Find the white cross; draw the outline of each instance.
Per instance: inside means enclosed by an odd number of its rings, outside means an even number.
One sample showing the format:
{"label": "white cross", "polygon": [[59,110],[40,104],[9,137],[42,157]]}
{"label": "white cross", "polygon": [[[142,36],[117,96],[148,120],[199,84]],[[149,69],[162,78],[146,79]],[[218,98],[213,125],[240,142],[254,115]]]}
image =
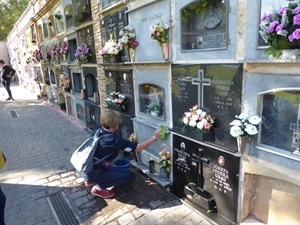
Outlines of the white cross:
{"label": "white cross", "polygon": [[208,78],[204,78],[204,73],[202,69],[200,70],[198,70],[198,77],[196,78],[192,78],[192,85],[197,85],[198,87],[198,103],[199,107],[203,108],[203,102],[204,90],[203,86],[210,86],[211,80]]}
{"label": "white cross", "polygon": [[295,123],[291,123],[290,126],[290,130],[292,130],[293,131],[292,146],[293,147],[297,148],[296,149],[293,153],[293,154],[300,155],[300,148],[299,150],[300,144],[300,103],[299,105],[298,111],[297,122]]}

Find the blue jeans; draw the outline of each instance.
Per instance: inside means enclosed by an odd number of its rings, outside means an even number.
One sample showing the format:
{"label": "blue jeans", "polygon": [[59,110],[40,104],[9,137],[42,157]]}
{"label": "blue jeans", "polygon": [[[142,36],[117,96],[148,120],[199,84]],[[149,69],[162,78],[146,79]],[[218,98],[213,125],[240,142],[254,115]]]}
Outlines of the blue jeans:
{"label": "blue jeans", "polygon": [[10,88],[11,83],[11,79],[7,79],[9,80],[3,80],[3,84],[5,88],[6,89],[9,96],[9,98],[13,98],[12,95]]}
{"label": "blue jeans", "polygon": [[107,169],[95,169],[88,174],[86,175],[82,175],[83,178],[87,181],[91,183],[97,183],[100,187],[101,189],[105,189],[109,187],[116,186],[121,186],[128,182],[128,181],[134,177],[134,174],[130,169],[122,167],[111,167]]}
{"label": "blue jeans", "polygon": [[0,188],[0,225],[5,225],[4,218],[4,209],[5,211],[6,198],[2,190],[1,191],[1,186]]}

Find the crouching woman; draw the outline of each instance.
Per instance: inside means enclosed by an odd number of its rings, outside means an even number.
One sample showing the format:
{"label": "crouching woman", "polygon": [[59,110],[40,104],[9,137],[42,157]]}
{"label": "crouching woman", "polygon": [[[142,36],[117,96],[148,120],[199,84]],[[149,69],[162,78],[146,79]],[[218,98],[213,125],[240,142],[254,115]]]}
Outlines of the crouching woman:
{"label": "crouching woman", "polygon": [[121,116],[119,112],[112,110],[106,109],[102,111],[100,119],[101,124],[100,133],[101,137],[98,142],[97,151],[96,149],[95,157],[99,159],[106,157],[104,161],[94,166],[92,171],[87,174],[82,174],[82,177],[86,180],[85,185],[92,188],[91,193],[96,196],[104,198],[108,198],[113,197],[115,193],[111,190],[106,189],[113,186],[121,186],[127,183],[133,176],[133,172],[129,169],[125,167],[115,167],[110,164],[117,158],[120,149],[121,150],[128,152],[134,151],[139,152],[147,148],[155,142],[160,136],[162,129],[160,128],[154,131],[153,135],[148,139],[143,142],[138,144],[124,138],[114,133],[118,130],[122,120]]}

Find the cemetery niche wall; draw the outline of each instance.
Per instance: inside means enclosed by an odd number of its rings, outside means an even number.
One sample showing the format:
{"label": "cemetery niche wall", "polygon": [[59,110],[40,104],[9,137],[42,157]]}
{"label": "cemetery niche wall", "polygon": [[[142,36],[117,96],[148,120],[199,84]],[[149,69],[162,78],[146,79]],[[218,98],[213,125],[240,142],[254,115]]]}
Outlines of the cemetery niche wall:
{"label": "cemetery niche wall", "polygon": [[[241,111],[242,76],[242,64],[208,64],[206,65],[172,65],[172,105],[176,106],[177,110],[173,110],[173,132],[184,135],[185,136],[200,141],[208,142],[219,147],[231,152],[237,152],[237,146],[236,139],[230,135],[230,123],[235,117],[235,115],[239,115]],[[183,115],[184,113],[189,111],[194,105],[198,105],[203,110],[208,113],[211,113],[215,119],[214,127],[207,135],[203,135],[203,132],[199,131],[194,127],[187,126],[185,127],[182,121]]]}

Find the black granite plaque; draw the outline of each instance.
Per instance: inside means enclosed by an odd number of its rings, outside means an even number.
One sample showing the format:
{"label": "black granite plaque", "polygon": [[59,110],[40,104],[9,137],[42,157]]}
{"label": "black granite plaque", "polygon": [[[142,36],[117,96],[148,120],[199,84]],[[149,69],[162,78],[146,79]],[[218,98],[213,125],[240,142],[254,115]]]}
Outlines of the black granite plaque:
{"label": "black granite plaque", "polygon": [[125,95],[126,96],[126,100],[127,102],[125,106],[125,109],[109,106],[109,108],[119,111],[123,114],[126,114],[130,116],[134,116],[135,112],[134,96],[133,79],[133,75],[131,70],[119,70],[117,71],[111,70],[105,72],[106,82],[106,87],[107,97],[110,93],[115,92],[120,92],[120,93]]}
{"label": "black granite plaque", "polygon": [[237,218],[238,195],[239,175],[239,170],[240,158],[225,152],[226,151],[221,151],[196,143],[178,135],[174,134],[173,137],[173,182],[171,190],[177,196],[190,202],[195,208],[219,224],[225,225],[228,224],[236,224]]}
{"label": "black granite plaque", "polygon": [[61,65],[60,70],[61,70],[61,74],[65,77],[66,77],[70,78],[71,76],[70,75],[70,71],[69,66],[67,66]]}
{"label": "black granite plaque", "polygon": [[119,128],[116,134],[120,135],[121,136],[125,139],[128,139],[131,134],[134,133],[134,129],[133,124],[132,117],[128,115],[122,113],[121,115],[122,119],[122,123],[121,123]]}
{"label": "black granite plaque", "polygon": [[[102,19],[101,19],[100,23],[100,27],[102,46],[106,45],[105,44],[109,39],[111,34],[114,40],[118,40],[120,38],[119,36],[119,32],[124,29],[125,26],[128,25],[128,20],[126,12],[125,14],[126,8],[117,12],[110,14]],[[124,48],[119,54],[119,58],[115,58],[118,59],[114,62],[124,62],[129,60],[128,55],[127,49]],[[109,63],[111,62],[106,62]]]}
{"label": "black granite plaque", "polygon": [[85,122],[85,112],[84,108],[81,104],[77,103],[76,104],[76,114],[78,119]]}
{"label": "black granite plaque", "polygon": [[117,81],[118,91],[125,95],[127,100],[126,108],[124,111],[124,113],[128,114],[133,116],[135,113],[135,108],[134,93],[133,80],[133,76],[132,71],[126,71],[128,72],[123,71],[125,72],[118,72],[117,79]]}
{"label": "black granite plaque", "polygon": [[106,69],[105,74],[105,78],[106,92],[108,96],[110,94],[108,93],[116,92],[117,87],[116,78],[116,72],[114,71],[107,71]]}
{"label": "black granite plaque", "polygon": [[91,57],[89,58],[88,59],[89,62],[96,62],[95,47],[94,38],[93,25],[86,27],[82,29],[77,32],[78,36],[78,42],[79,44],[83,44],[87,46],[90,50]]}
{"label": "black granite plaque", "polygon": [[91,11],[91,7],[90,0],[75,0],[74,4],[75,4],[76,9],[75,13],[76,12],[75,20],[77,23],[81,23],[91,19],[92,14]]}
{"label": "black granite plaque", "polygon": [[[241,111],[242,72],[242,66],[239,64],[232,64],[222,65],[213,64],[209,65],[173,65],[172,70],[172,105],[178,110],[173,110],[173,128],[175,132],[182,134],[200,141],[208,141],[233,152],[237,150],[236,141],[237,140],[230,135],[230,123],[235,117],[235,115],[239,115]],[[214,137],[207,139],[203,139],[201,132],[196,130],[196,128],[188,127],[185,128],[183,123],[181,122],[184,112],[188,112],[194,105],[199,105],[205,112],[210,113],[217,119],[216,122],[214,132]]]}

